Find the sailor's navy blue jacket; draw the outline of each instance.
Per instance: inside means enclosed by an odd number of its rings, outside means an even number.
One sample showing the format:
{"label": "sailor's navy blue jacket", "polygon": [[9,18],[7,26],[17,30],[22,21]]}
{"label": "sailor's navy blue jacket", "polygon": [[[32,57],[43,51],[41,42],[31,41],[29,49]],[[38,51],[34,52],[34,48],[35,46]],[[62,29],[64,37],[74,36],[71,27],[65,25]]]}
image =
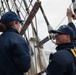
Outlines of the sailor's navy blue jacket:
{"label": "sailor's navy blue jacket", "polygon": [[[69,22],[71,23],[68,23],[68,27],[69,25],[75,32],[75,36],[76,34],[76,28],[73,22]],[[76,35],[73,42],[76,47]]]}
{"label": "sailor's navy blue jacket", "polygon": [[29,49],[24,38],[18,34],[20,33],[16,32],[18,31],[13,28],[10,28],[0,36],[0,75],[23,75],[23,73],[28,71],[30,68],[30,59],[31,61],[30,56]]}
{"label": "sailor's navy blue jacket", "polygon": [[57,52],[55,53],[54,54],[52,57],[51,61],[48,66],[46,71],[47,73],[47,75],[76,75],[76,67],[74,57],[70,51],[69,52],[70,48],[73,48],[73,45],[70,43],[66,44],[63,44],[56,47]]}

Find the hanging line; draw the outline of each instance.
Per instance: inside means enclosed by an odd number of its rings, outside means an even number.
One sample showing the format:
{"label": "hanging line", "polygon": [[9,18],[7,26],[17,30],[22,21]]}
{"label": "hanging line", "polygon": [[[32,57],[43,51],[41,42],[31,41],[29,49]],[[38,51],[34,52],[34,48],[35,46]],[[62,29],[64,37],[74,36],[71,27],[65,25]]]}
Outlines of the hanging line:
{"label": "hanging line", "polygon": [[8,8],[9,11],[11,11],[8,1],[9,0],[6,0],[7,4],[6,4]]}
{"label": "hanging line", "polygon": [[[67,16],[64,16],[64,17],[60,22],[55,29],[57,29],[65,19]],[[72,3],[68,6],[71,7]]]}
{"label": "hanging line", "polygon": [[1,4],[4,12],[5,12],[5,7],[4,9],[3,1],[1,0]]}

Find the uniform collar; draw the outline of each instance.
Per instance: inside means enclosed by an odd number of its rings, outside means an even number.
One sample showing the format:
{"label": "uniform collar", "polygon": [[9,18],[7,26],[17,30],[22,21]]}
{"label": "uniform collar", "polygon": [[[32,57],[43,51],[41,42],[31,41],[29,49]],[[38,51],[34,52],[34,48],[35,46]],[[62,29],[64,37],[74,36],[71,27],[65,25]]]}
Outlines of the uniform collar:
{"label": "uniform collar", "polygon": [[58,51],[63,49],[74,48],[74,47],[73,43],[64,43],[66,44],[61,44],[56,47],[57,52]]}
{"label": "uniform collar", "polygon": [[14,32],[18,34],[20,33],[14,28],[11,27],[7,28],[5,32]]}

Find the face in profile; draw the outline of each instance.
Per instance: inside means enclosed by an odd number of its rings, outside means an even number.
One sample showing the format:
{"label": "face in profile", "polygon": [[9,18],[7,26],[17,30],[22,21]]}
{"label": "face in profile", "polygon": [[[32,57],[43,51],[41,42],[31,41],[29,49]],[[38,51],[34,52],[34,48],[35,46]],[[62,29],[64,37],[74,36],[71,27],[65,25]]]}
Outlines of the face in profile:
{"label": "face in profile", "polygon": [[63,34],[58,34],[54,37],[56,38],[56,43],[55,44],[57,45],[65,43],[70,43],[71,42],[70,37],[69,35]]}
{"label": "face in profile", "polygon": [[19,33],[20,31],[20,22],[19,21],[16,21],[12,22],[12,27],[15,28]]}

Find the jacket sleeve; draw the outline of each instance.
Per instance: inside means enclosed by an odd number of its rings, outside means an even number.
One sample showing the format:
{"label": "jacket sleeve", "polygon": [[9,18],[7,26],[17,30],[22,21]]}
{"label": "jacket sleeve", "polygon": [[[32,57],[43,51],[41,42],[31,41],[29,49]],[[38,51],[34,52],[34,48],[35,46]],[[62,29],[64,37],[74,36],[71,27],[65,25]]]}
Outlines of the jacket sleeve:
{"label": "jacket sleeve", "polygon": [[75,26],[73,22],[69,22],[71,23],[68,23],[68,27],[69,26],[75,30],[76,30]]}
{"label": "jacket sleeve", "polygon": [[19,71],[20,70],[22,72],[26,72],[30,69],[31,63],[30,64],[31,59],[29,51],[29,49],[26,42],[24,41],[26,40],[13,40],[12,46],[12,50],[13,62]]}
{"label": "jacket sleeve", "polygon": [[67,66],[68,66],[64,60],[63,57],[58,54],[54,54],[52,59],[48,66],[46,71],[47,75],[64,75],[62,74],[66,73]]}

